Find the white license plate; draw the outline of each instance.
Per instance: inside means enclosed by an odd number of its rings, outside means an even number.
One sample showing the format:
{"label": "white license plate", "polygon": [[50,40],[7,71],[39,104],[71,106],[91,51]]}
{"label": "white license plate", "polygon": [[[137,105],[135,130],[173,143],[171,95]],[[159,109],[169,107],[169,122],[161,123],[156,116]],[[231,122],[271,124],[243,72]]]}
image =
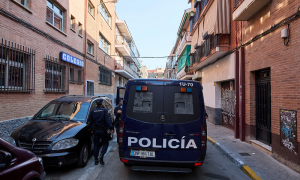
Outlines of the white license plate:
{"label": "white license plate", "polygon": [[155,152],[153,151],[143,151],[131,150],[131,156],[135,156],[148,157],[155,157]]}

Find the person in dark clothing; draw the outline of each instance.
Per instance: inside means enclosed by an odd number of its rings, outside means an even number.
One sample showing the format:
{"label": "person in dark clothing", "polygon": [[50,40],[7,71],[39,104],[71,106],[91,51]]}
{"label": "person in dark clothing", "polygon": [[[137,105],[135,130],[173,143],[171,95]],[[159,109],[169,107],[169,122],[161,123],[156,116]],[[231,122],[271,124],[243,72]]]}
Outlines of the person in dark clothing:
{"label": "person in dark clothing", "polygon": [[105,154],[107,150],[109,144],[108,143],[107,130],[110,129],[112,134],[113,132],[113,127],[110,119],[108,114],[108,110],[102,107],[103,99],[99,99],[97,100],[96,101],[97,107],[90,112],[89,119],[90,125],[93,126],[94,140],[94,151],[95,165],[99,165],[99,160],[98,158],[99,154],[100,144],[99,142],[101,137],[103,143],[102,150],[100,156],[100,164],[103,165],[105,164],[103,160]]}
{"label": "person in dark clothing", "polygon": [[123,99],[121,99],[119,104],[115,107],[114,111],[115,117],[116,115],[115,124],[116,130],[117,132],[116,131],[117,135],[117,141],[119,138],[119,121],[121,117],[122,110],[123,104]]}

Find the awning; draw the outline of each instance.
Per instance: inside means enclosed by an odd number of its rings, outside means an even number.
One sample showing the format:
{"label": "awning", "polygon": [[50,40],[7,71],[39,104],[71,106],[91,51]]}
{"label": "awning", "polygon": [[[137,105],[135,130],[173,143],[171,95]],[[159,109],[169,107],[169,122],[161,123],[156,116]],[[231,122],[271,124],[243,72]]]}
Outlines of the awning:
{"label": "awning", "polygon": [[230,13],[230,0],[218,0],[217,11],[217,18],[214,30],[215,32],[215,34],[230,34],[230,22],[231,18]]}
{"label": "awning", "polygon": [[186,66],[190,66],[190,58],[189,54],[191,49],[191,45],[187,45],[183,51],[182,52],[178,59],[179,59],[178,62],[178,67],[177,72],[178,72],[184,68]]}

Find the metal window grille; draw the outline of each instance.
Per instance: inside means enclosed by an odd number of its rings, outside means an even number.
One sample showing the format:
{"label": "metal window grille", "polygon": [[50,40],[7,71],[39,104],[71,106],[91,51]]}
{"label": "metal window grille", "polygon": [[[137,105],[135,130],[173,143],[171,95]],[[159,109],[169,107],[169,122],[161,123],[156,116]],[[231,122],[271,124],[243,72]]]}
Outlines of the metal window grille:
{"label": "metal window grille", "polygon": [[90,81],[87,81],[87,95],[90,96],[94,96],[94,82]]}
{"label": "metal window grille", "polygon": [[3,94],[22,93],[34,93],[35,87],[35,51],[26,47],[2,38],[0,43],[0,94],[5,93]]}
{"label": "metal window grille", "polygon": [[69,78],[69,82],[72,83],[83,84],[83,75],[84,69],[80,67],[74,65],[70,65],[69,71],[70,73]]}
{"label": "metal window grille", "polygon": [[69,84],[67,80],[69,79],[68,74],[70,73],[66,73],[69,67],[67,63],[59,61],[58,59],[47,55],[45,59],[45,90],[43,90],[47,93],[68,93],[69,91]]}
{"label": "metal window grille", "polygon": [[111,86],[112,84],[112,80],[111,82],[112,76],[111,78],[111,73],[110,71],[105,69],[101,67],[99,67],[99,77],[98,82],[101,84],[107,85]]}

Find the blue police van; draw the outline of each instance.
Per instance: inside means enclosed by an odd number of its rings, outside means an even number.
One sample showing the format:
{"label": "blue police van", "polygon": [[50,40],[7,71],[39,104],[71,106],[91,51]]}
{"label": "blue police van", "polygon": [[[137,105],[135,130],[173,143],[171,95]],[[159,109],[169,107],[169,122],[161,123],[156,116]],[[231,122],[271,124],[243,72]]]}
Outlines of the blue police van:
{"label": "blue police van", "polygon": [[117,94],[117,103],[120,98],[124,99],[120,124],[119,139],[118,139],[120,159],[125,165],[158,167],[193,167],[202,165],[205,158],[207,145],[207,130],[204,102],[201,83],[193,81],[156,79],[134,79],[127,82],[126,89],[118,87]]}

